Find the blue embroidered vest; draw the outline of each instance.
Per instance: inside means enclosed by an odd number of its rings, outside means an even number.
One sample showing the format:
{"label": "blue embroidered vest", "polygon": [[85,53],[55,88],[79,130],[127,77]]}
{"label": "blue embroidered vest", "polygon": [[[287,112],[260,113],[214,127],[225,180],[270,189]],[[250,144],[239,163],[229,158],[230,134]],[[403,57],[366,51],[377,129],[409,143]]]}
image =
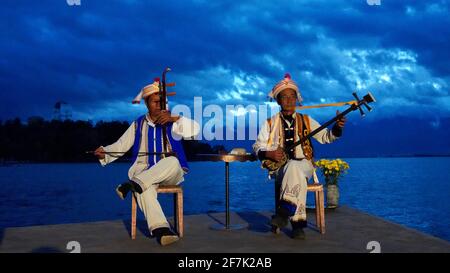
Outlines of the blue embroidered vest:
{"label": "blue embroidered vest", "polygon": [[[148,143],[146,152],[162,152],[162,126],[158,125],[154,127],[148,125],[148,133],[147,137],[142,136],[142,127],[145,121],[146,123],[145,115],[139,117],[136,121],[136,127],[134,143],[132,149],[132,159],[133,165],[137,159],[138,154],[140,145],[142,140],[145,139]],[[182,145],[181,140],[175,140],[172,135],[172,129],[173,123],[167,124],[167,136],[171,147],[173,152],[175,152],[178,159],[183,170],[188,171],[188,166],[187,162]],[[152,155],[148,155],[148,169],[157,163],[161,157],[158,155],[154,156]],[[156,137],[156,141],[154,141],[154,136]]]}

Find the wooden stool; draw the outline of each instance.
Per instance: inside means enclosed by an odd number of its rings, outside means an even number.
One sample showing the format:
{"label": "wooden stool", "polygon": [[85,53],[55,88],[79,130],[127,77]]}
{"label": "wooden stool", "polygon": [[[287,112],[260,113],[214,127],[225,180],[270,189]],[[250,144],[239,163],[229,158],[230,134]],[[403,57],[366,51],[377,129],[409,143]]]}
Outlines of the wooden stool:
{"label": "wooden stool", "polygon": [[[325,221],[324,198],[324,194],[323,185],[319,183],[319,181],[315,171],[313,173],[313,178],[314,184],[307,184],[307,192],[315,192],[315,199],[316,221],[316,225],[320,233],[323,234],[325,233]],[[277,181],[275,177],[275,210],[277,210],[278,206],[281,185]]]}
{"label": "wooden stool", "polygon": [[[181,186],[159,186],[157,189],[157,193],[174,193],[174,225],[178,234],[180,238],[183,237],[184,226],[183,223],[183,190]],[[136,238],[136,226],[137,206],[137,202],[136,198],[134,194],[132,194],[131,215],[131,238],[134,239]]]}

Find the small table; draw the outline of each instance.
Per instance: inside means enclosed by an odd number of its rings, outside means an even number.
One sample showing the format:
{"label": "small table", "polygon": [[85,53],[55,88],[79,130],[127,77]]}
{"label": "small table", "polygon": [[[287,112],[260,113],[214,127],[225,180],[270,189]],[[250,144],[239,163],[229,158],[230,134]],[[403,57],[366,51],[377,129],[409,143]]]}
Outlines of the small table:
{"label": "small table", "polygon": [[247,225],[238,224],[230,225],[229,204],[229,163],[235,161],[245,162],[248,161],[256,161],[257,157],[253,154],[244,154],[240,155],[234,154],[198,154],[195,156],[203,161],[225,161],[225,185],[226,191],[225,196],[226,200],[226,221],[225,225],[221,224],[216,224],[210,227],[216,230],[233,230],[245,228]]}

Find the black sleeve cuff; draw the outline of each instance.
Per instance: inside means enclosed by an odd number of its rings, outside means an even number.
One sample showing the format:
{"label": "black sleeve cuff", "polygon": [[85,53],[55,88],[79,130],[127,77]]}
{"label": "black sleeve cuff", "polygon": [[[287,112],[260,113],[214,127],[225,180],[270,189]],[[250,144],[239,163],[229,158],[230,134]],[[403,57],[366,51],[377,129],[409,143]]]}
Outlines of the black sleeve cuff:
{"label": "black sleeve cuff", "polygon": [[258,151],[258,158],[259,160],[263,160],[266,159],[266,151]]}
{"label": "black sleeve cuff", "polygon": [[333,127],[332,128],[332,134],[337,137],[341,137],[343,132],[342,128],[340,127],[335,123]]}

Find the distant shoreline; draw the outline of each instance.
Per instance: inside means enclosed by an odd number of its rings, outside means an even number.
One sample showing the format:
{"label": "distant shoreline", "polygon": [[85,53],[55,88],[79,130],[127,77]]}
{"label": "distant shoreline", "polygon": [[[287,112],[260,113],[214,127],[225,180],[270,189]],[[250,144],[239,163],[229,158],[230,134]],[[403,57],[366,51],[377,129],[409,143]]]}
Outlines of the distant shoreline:
{"label": "distant shoreline", "polygon": [[[355,159],[376,158],[421,158],[441,158],[450,157],[450,155],[390,155],[392,156],[386,156],[325,156],[319,158],[348,158]],[[16,165],[23,164],[71,164],[88,163],[101,164],[97,161],[0,161],[0,166]],[[117,163],[131,163],[131,159],[119,159],[114,162]],[[188,162],[204,162],[201,160],[188,160]]]}

